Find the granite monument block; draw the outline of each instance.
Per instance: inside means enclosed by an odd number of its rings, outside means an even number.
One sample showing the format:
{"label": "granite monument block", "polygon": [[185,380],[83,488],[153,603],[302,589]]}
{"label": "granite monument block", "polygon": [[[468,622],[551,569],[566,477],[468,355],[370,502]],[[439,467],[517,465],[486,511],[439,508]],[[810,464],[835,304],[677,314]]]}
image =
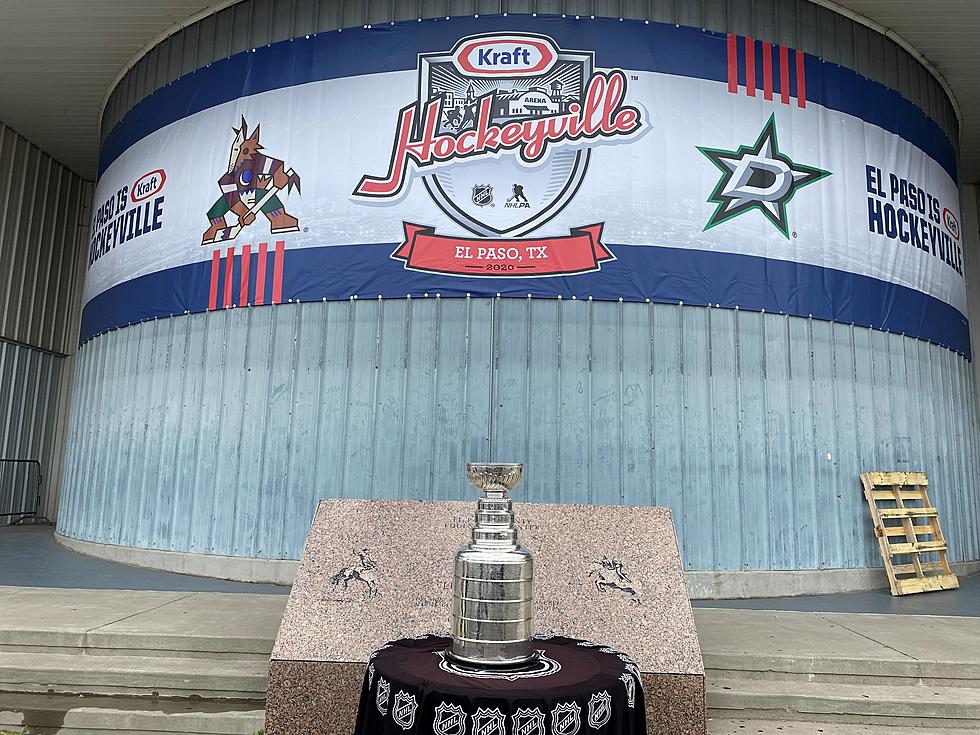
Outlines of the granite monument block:
{"label": "granite monument block", "polygon": [[[271,658],[266,719],[266,735],[349,735],[353,730],[361,682],[369,654],[387,641],[433,632],[445,635],[450,626],[454,553],[468,537],[474,506],[472,502],[323,500],[316,513]],[[516,508],[521,540],[535,552],[535,632],[600,641],[629,654],[639,664],[645,688],[648,728],[651,735],[704,735],[706,726],[704,669],[670,513],[667,508],[520,503]]]}

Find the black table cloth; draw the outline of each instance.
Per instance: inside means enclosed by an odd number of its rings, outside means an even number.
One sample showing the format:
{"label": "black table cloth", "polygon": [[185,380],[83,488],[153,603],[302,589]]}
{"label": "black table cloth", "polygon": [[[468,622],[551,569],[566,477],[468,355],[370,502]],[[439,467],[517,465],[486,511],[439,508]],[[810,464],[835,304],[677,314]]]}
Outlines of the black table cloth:
{"label": "black table cloth", "polygon": [[535,638],[536,647],[541,653],[538,662],[522,671],[476,670],[460,667],[443,655],[449,644],[449,638],[431,635],[387,643],[371,655],[362,688],[355,735],[577,735],[646,735],[645,716],[639,669],[627,655],[601,644],[561,637]]}

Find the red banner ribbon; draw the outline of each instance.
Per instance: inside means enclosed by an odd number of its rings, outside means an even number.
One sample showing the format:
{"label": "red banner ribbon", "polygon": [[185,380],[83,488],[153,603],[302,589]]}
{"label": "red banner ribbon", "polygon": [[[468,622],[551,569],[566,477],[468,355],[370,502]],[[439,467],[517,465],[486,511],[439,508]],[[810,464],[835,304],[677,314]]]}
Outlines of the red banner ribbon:
{"label": "red banner ribbon", "polygon": [[600,242],[603,223],[570,229],[570,235],[536,239],[488,239],[435,235],[435,228],[405,222],[405,240],[390,257],[405,261],[405,267],[410,269],[457,275],[503,277],[547,276],[598,271],[601,263],[615,258]]}

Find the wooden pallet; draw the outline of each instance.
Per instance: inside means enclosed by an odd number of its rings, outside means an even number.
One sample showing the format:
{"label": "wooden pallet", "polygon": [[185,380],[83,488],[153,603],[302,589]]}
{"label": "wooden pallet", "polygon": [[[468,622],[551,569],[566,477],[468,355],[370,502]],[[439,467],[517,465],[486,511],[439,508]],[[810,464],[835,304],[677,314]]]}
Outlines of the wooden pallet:
{"label": "wooden pallet", "polygon": [[[947,545],[940,528],[937,509],[930,503],[927,492],[928,482],[926,474],[921,472],[867,472],[860,475],[889,580],[892,596],[959,588],[958,579],[951,569],[947,559]],[[895,560],[896,556],[908,558]]]}

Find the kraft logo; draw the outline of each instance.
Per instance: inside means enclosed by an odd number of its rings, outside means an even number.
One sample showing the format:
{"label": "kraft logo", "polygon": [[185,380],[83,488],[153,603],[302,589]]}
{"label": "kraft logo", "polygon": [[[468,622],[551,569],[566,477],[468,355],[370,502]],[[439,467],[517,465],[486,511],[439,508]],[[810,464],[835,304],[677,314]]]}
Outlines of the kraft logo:
{"label": "kraft logo", "polygon": [[149,198],[161,190],[166,182],[166,172],[162,169],[156,169],[145,174],[138,179],[132,186],[130,190],[130,196],[131,202],[136,203]]}
{"label": "kraft logo", "polygon": [[946,228],[955,240],[960,240],[960,230],[958,221],[956,217],[949,208],[944,208],[943,213],[943,222]]}
{"label": "kraft logo", "polygon": [[529,34],[511,35],[490,34],[486,36],[471,37],[459,43],[452,53],[453,64],[461,74],[471,77],[483,77],[537,75],[545,73],[553,67],[558,58],[558,51],[549,38]]}

